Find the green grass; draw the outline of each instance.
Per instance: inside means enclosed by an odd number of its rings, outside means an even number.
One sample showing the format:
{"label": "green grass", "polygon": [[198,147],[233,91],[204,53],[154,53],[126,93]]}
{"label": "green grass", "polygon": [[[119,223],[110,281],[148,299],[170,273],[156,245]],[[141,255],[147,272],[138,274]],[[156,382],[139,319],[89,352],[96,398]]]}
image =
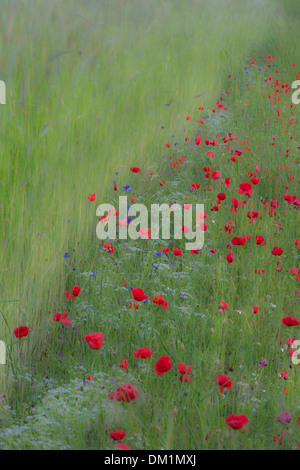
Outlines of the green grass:
{"label": "green grass", "polygon": [[[126,428],[128,445],[133,448],[169,449],[222,448],[273,448],[272,436],[282,431],[276,417],[284,408],[297,414],[299,373],[296,367],[291,370],[288,384],[289,394],[284,396],[278,373],[287,368],[291,360],[281,353],[276,338],[284,333],[280,321],[284,313],[296,315],[293,283],[287,274],[295,255],[291,240],[297,236],[294,213],[288,206],[282,233],[273,227],[273,221],[264,215],[261,228],[269,242],[263,250],[265,266],[261,266],[261,251],[254,249],[250,260],[235,248],[236,263],[227,267],[225,238],[219,231],[229,219],[230,197],[223,203],[228,213],[209,213],[214,196],[205,191],[202,167],[211,163],[204,154],[190,150],[189,161],[174,175],[169,169],[169,157],[186,153],[184,138],[201,134],[199,105],[208,109],[233,82],[226,77],[243,71],[244,57],[254,53],[276,54],[276,67],[288,69],[289,84],[293,78],[291,64],[299,64],[299,18],[296,14],[296,2],[210,2],[194,1],[172,1],[6,2],[1,17],[1,78],[7,85],[7,104],[0,107],[2,126],[0,161],[0,218],[3,237],[0,268],[1,301],[0,338],[10,344],[7,368],[2,368],[2,390],[16,416],[13,420],[4,401],[1,419],[4,426],[29,425],[28,437],[6,438],[4,446],[24,448],[110,448],[103,426]],[[136,247],[144,249],[124,255],[122,246],[116,246],[114,257],[104,253],[95,236],[96,206],[86,198],[95,191],[98,203],[116,201],[123,185],[130,184],[141,203],[168,202],[174,197],[188,203],[188,185],[199,180],[203,189],[191,201],[208,203],[207,214],[217,222],[209,225],[204,252],[192,262],[188,253],[182,259],[164,258],[158,272],[151,267],[157,262],[152,242],[138,242]],[[282,121],[266,128],[260,116],[273,117],[274,107],[260,97],[261,83],[247,94],[239,89],[227,98],[230,118],[220,119],[207,130],[212,139],[217,132],[232,132],[245,139],[248,134],[251,148],[262,145],[265,152],[256,152],[236,166],[218,151],[214,165],[232,179],[231,198],[255,162],[274,174],[273,179],[264,178],[265,190],[253,197],[258,208],[260,196],[282,200],[283,187],[276,188],[282,174],[275,166],[282,163],[287,145],[295,153],[297,140],[291,144],[283,130]],[[119,284],[122,279],[152,295],[162,292],[171,305],[167,311],[144,305],[137,311],[127,309],[131,293]],[[121,381],[138,384],[141,394],[138,402],[127,407],[107,401],[107,394]],[[212,379],[220,372],[228,372],[235,384],[249,384],[225,402]],[[248,432],[235,433],[224,427],[224,418],[232,412],[249,414]],[[65,331],[62,342],[56,338],[59,325],[51,321],[54,312],[68,310],[78,331]],[[77,339],[91,331],[103,331],[106,335],[101,352],[87,351],[87,345]],[[283,275],[277,273],[270,252],[272,241],[290,252]],[[173,369],[167,379],[154,376],[153,361],[165,353],[172,356]],[[175,371],[177,362],[193,363],[192,385],[181,384]],[[66,303],[64,293],[76,282],[85,288],[75,307]],[[156,354],[144,363],[133,359],[132,350],[147,345]],[[249,226],[249,220],[242,216],[235,234],[256,234],[257,225]],[[30,326],[30,336],[20,343],[11,332],[22,323]],[[148,179],[150,168],[171,183],[161,190],[157,178]],[[287,448],[298,446],[295,424],[290,427]],[[230,306],[228,315],[218,313],[218,303],[225,300]],[[270,267],[264,278],[253,275],[253,269]],[[129,359],[130,367],[124,374],[118,366],[121,359]],[[142,166],[143,175],[129,175],[130,166]],[[277,152],[269,144],[270,136],[278,132]],[[268,357],[269,368],[256,369],[261,358]],[[208,251],[219,242],[222,259]],[[96,270],[97,279],[75,275]],[[163,144],[174,141],[174,134],[179,146],[167,150]],[[260,305],[260,315],[251,316],[252,304]],[[113,191],[114,172],[118,172],[118,194]],[[85,380],[90,372],[96,380],[86,387]],[[291,182],[290,195],[296,192],[297,180]],[[240,405],[243,390],[247,391],[243,410]],[[64,260],[63,253],[71,252],[71,259]],[[38,427],[36,415],[43,416]],[[70,261],[76,270],[64,265]],[[249,98],[248,109],[242,102]],[[258,400],[253,411],[253,397]],[[256,379],[254,392],[249,391]]]}

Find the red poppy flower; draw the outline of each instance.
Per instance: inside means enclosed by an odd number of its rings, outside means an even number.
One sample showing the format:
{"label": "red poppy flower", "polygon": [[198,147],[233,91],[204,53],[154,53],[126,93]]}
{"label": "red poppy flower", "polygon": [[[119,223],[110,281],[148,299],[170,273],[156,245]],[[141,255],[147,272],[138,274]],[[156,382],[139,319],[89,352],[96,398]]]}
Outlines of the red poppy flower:
{"label": "red poppy flower", "polygon": [[229,188],[229,190],[231,186],[230,183],[230,178],[225,178],[224,182],[221,183],[225,185]]}
{"label": "red poppy flower", "polygon": [[273,200],[275,201],[271,200],[270,205],[271,207],[275,209],[276,208],[278,207],[279,203],[279,201],[277,200]]}
{"label": "red poppy flower", "polygon": [[137,358],[146,359],[154,354],[148,347],[142,347],[137,350],[139,351],[135,350],[134,351],[134,356]]}
{"label": "red poppy flower", "polygon": [[105,244],[104,242],[103,249],[106,251],[112,254],[114,253],[114,249],[113,245],[109,244],[111,243],[106,242]]}
{"label": "red poppy flower", "polygon": [[219,309],[223,310],[223,311],[227,309],[228,308],[228,304],[224,302],[220,302],[219,305]]}
{"label": "red poppy flower", "polygon": [[292,418],[292,414],[286,412],[282,412],[278,417],[278,421],[282,424],[290,423]]}
{"label": "red poppy flower", "polygon": [[132,288],[132,293],[134,300],[138,301],[142,301],[147,299],[148,298],[150,297],[145,294],[144,294],[143,290],[139,288]]}
{"label": "red poppy flower", "polygon": [[247,212],[247,216],[250,220],[250,223],[252,223],[257,219],[258,219],[259,216],[261,220],[262,218],[262,213],[261,211],[257,211],[251,210],[253,211],[249,211]]}
{"label": "red poppy flower", "polygon": [[245,244],[245,237],[234,237],[231,241],[232,244],[235,245],[240,245],[244,246]]}
{"label": "red poppy flower", "polygon": [[180,376],[180,381],[183,382],[191,382],[191,377],[188,375],[191,373],[192,365],[187,365],[187,367],[184,363],[180,363],[178,364],[177,365],[178,369],[181,375]]}
{"label": "red poppy flower", "polygon": [[286,317],[282,319],[282,324],[286,326],[298,326],[300,324],[298,320],[297,319],[297,318],[289,316],[290,317]]}
{"label": "red poppy flower", "polygon": [[227,262],[230,264],[233,262],[235,258],[234,259],[234,255],[231,251],[231,253],[228,253],[226,256]]}
{"label": "red poppy flower", "polygon": [[219,171],[212,171],[212,180],[216,181],[217,180],[220,178],[221,174],[221,172]]}
{"label": "red poppy flower", "polygon": [[230,235],[234,233],[234,229],[236,225],[235,225],[234,221],[230,220],[227,225],[224,225],[224,228],[225,232],[229,234]]}
{"label": "red poppy flower", "polygon": [[182,252],[181,250],[177,248],[173,248],[173,252],[175,256],[182,256]]}
{"label": "red poppy flower", "polygon": [[239,207],[243,207],[243,202],[242,202],[235,198],[233,198],[231,199],[232,207],[230,210],[230,212],[232,212],[236,214],[237,214],[237,210]]}
{"label": "red poppy flower", "polygon": [[[295,340],[295,338],[287,338],[287,341],[286,342],[288,346],[294,345],[293,344],[293,343]],[[296,346],[297,345],[293,346],[296,347]]]}
{"label": "red poppy flower", "polygon": [[172,366],[170,358],[170,356],[161,356],[156,362],[154,368],[156,374],[160,376],[164,375],[164,374],[170,370]]}
{"label": "red poppy flower", "polygon": [[52,317],[53,321],[60,321],[61,317],[62,317],[62,313],[57,313]]}
{"label": "red poppy flower", "polygon": [[128,402],[133,400],[139,396],[139,394],[138,390],[136,386],[132,386],[131,383],[125,383],[120,387],[116,390],[109,393],[109,398],[112,400],[120,401],[124,401]]}
{"label": "red poppy flower", "polygon": [[280,376],[285,380],[289,379],[288,378],[289,373],[286,371],[282,371],[281,373],[280,371]]}
{"label": "red poppy flower", "polygon": [[117,447],[121,449],[122,450],[131,450],[129,446],[123,443],[117,443],[116,446]]}
{"label": "red poppy flower", "polygon": [[280,256],[283,252],[283,250],[279,247],[274,247],[272,250],[272,254],[275,256]]}
{"label": "red poppy flower", "polygon": [[245,426],[248,422],[248,420],[246,416],[242,414],[238,415],[231,414],[231,415],[226,418],[225,421],[226,424],[233,429],[240,429]]}
{"label": "red poppy flower", "polygon": [[289,204],[292,204],[297,198],[296,194],[295,196],[292,196],[287,194],[283,194],[283,197],[285,201]]}
{"label": "red poppy flower", "polygon": [[253,177],[252,177],[250,181],[251,181],[252,184],[257,185],[259,183],[260,179],[261,178]]}
{"label": "red poppy flower", "polygon": [[68,300],[72,300],[74,297],[71,296],[71,292],[70,291],[66,291],[65,294],[65,295]]}
{"label": "red poppy flower", "polygon": [[94,201],[96,197],[96,194],[91,194],[90,197],[89,195],[87,199],[91,201]]}
{"label": "red poppy flower", "polygon": [[92,333],[84,336],[85,339],[89,345],[91,349],[95,349],[96,350],[101,349],[103,340],[104,340],[104,334],[96,332],[97,333]]}
{"label": "red poppy flower", "polygon": [[27,336],[29,332],[29,328],[26,326],[23,326],[16,328],[13,332],[16,337],[19,338],[25,337]]}
{"label": "red poppy flower", "polygon": [[253,193],[252,189],[252,185],[250,183],[246,182],[242,182],[239,186],[238,194],[244,194],[248,196],[249,196]]}
{"label": "red poppy flower", "polygon": [[80,287],[75,285],[75,286],[72,287],[72,294],[75,298],[76,297],[80,294],[81,290],[81,288]]}
{"label": "red poppy flower", "polygon": [[232,388],[233,386],[233,382],[232,384],[231,378],[226,375],[222,374],[218,374],[218,375],[217,379],[212,379],[217,383],[220,388],[220,393],[223,394],[224,388],[228,389],[228,390]]}
{"label": "red poppy flower", "polygon": [[110,437],[114,440],[121,440],[126,436],[126,432],[125,432],[122,430],[115,430],[110,432]]}
{"label": "red poppy flower", "polygon": [[203,141],[203,138],[200,136],[198,136],[195,140],[195,144],[198,145],[202,142],[200,141]]}
{"label": "red poppy flower", "polygon": [[78,286],[73,286],[72,288],[72,292],[65,292],[65,295],[68,300],[72,300],[79,295],[82,289]]}
{"label": "red poppy flower", "polygon": [[141,173],[141,169],[137,167],[132,167],[131,166],[130,171],[136,173]]}
{"label": "red poppy flower", "polygon": [[170,252],[170,248],[166,247],[161,247],[160,250],[162,253],[166,253]]}
{"label": "red poppy flower", "polygon": [[298,358],[298,354],[297,350],[293,349],[289,350],[288,351],[289,355],[292,359],[293,357]]}
{"label": "red poppy flower", "polygon": [[254,314],[258,313],[259,309],[259,307],[255,306],[251,307],[253,308],[253,312]]}
{"label": "red poppy flower", "polygon": [[140,237],[142,238],[146,238],[151,239],[151,234],[150,236],[151,229],[149,228],[145,229],[144,230],[141,226],[139,232],[140,233]]}
{"label": "red poppy flower", "polygon": [[264,246],[266,245],[266,241],[263,236],[260,236],[256,235],[255,238],[256,245]]}
{"label": "red poppy flower", "polygon": [[67,316],[70,314],[66,312],[64,312],[62,319],[61,317],[61,321],[63,324],[67,324],[66,325],[71,323],[71,321],[67,319]]}
{"label": "red poppy flower", "polygon": [[161,294],[154,296],[154,298],[152,300],[153,304],[157,305],[161,305],[164,311],[165,310],[166,310],[169,305],[169,303],[163,299],[163,295]]}
{"label": "red poppy flower", "polygon": [[[211,173],[211,179],[215,181],[219,179],[221,175],[221,172],[219,171],[212,171]],[[209,179],[210,177],[210,171],[203,176],[207,179]]]}
{"label": "red poppy flower", "polygon": [[207,213],[206,215],[205,211],[203,211],[199,212],[196,216],[196,220],[199,221],[203,221],[206,217],[207,219]]}
{"label": "red poppy flower", "polygon": [[128,361],[126,360],[121,360],[120,365],[119,367],[125,371],[127,369],[128,365]]}

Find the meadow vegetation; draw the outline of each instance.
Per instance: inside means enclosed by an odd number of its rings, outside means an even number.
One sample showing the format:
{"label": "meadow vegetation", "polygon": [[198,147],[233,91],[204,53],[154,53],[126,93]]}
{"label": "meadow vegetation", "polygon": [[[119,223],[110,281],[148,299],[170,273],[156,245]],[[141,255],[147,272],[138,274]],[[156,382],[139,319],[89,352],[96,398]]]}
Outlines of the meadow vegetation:
{"label": "meadow vegetation", "polygon": [[[299,195],[299,107],[291,108],[291,90],[280,86],[292,83],[300,70],[299,43],[299,6],[297,1],[236,1],[173,0],[123,1],[2,1],[0,73],[7,86],[7,105],[0,105],[1,125],[0,154],[0,222],[1,229],[0,295],[0,337],[7,345],[7,364],[0,367],[0,448],[101,449],[116,448],[108,432],[123,428],[127,435],[124,442],[133,449],[220,449],[299,448],[299,365],[292,365],[287,338],[300,339],[299,326],[288,327],[281,324],[284,317],[299,317],[299,247],[299,211],[294,203]],[[207,216],[204,247],[197,255],[184,251],[184,242],[145,240],[109,241],[114,248],[107,250],[95,235],[97,205],[108,202],[118,207],[118,196],[125,194],[150,207],[151,203],[204,203]],[[125,383],[138,387],[139,396],[129,404],[112,400],[107,395]],[[233,430],[223,422],[229,415],[242,413],[249,419],[246,428]],[[162,356],[170,357],[173,366],[162,378],[154,372],[154,363]],[[98,331],[105,335],[101,350],[90,349],[83,336]],[[230,377],[234,386],[223,395],[215,380],[222,373]],[[261,179],[250,195],[237,193],[242,183],[254,177]],[[129,287],[141,288],[150,299],[136,304]],[[192,365],[190,381],[180,380],[179,364]],[[154,355],[144,360],[135,357],[133,351],[148,346]],[[69,312],[70,325],[52,320],[56,312]],[[22,339],[15,338],[14,329],[27,324],[30,333]],[[70,301],[65,295],[75,284],[81,287],[80,295]],[[151,301],[159,293],[170,304],[165,310]],[[229,245],[234,237],[248,237],[244,246]],[[291,423],[277,421],[282,412],[292,414]],[[231,218],[235,223],[234,233],[224,229]],[[204,177],[211,171],[220,171],[220,178]],[[218,146],[205,146],[206,140],[218,139]],[[246,215],[250,211],[261,211],[256,220]],[[273,247],[282,247],[281,256],[272,255]],[[265,237],[266,245],[256,245],[257,236]],[[242,202],[234,212],[232,197]],[[225,259],[229,252],[235,254],[232,264]],[[174,256],[173,247],[182,250],[182,256]],[[224,193],[227,199],[217,202],[219,193]],[[170,247],[170,253],[161,252],[162,245]],[[195,145],[196,136],[203,136],[200,145]],[[128,367],[119,368],[122,360],[128,361]],[[136,165],[142,173],[128,171]],[[288,202],[284,194],[297,197]],[[95,202],[86,198],[95,192]]]}

